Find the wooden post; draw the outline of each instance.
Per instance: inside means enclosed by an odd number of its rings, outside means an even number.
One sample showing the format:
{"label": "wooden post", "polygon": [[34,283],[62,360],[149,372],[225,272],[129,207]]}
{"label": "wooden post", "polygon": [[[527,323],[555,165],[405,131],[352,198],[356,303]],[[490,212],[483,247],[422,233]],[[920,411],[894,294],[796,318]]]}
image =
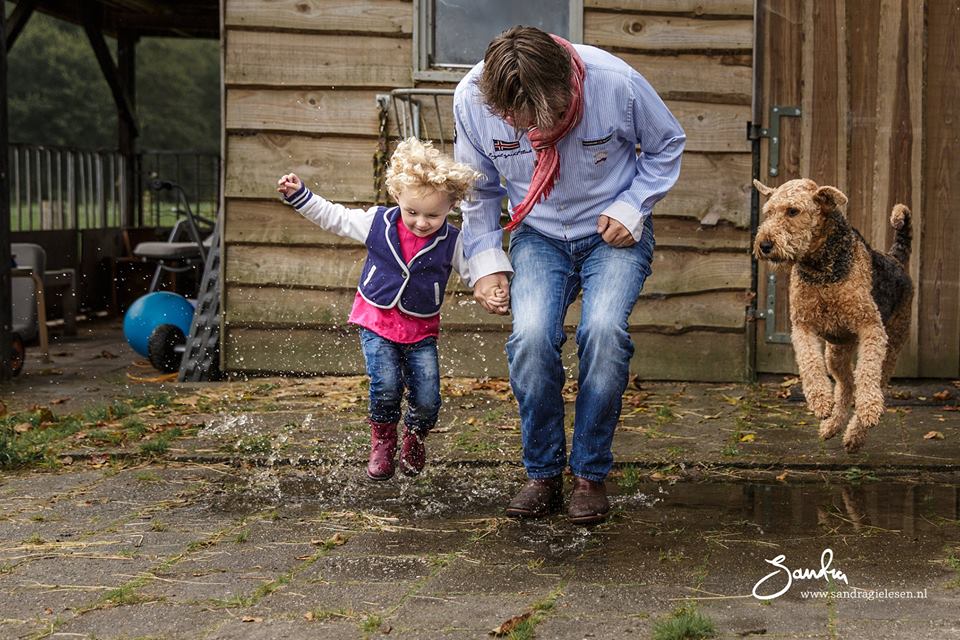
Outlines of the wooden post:
{"label": "wooden post", "polygon": [[8,162],[8,120],[7,97],[7,53],[5,11],[0,11],[0,382],[11,379],[12,305],[10,231],[11,225],[9,203]]}
{"label": "wooden post", "polygon": [[[118,119],[119,133],[118,137],[120,154],[122,159],[121,227],[125,229],[137,226],[140,222],[137,218],[139,193],[137,191],[136,166],[136,140],[138,133],[134,123],[121,115]],[[135,114],[136,106],[135,78],[136,74],[136,58],[135,54],[138,37],[130,31],[121,31],[118,35],[118,71],[120,87]]]}
{"label": "wooden post", "polygon": [[8,51],[14,46],[15,42],[32,14],[39,0],[22,0],[14,7],[9,20],[4,26],[5,39],[4,46],[4,50]]}

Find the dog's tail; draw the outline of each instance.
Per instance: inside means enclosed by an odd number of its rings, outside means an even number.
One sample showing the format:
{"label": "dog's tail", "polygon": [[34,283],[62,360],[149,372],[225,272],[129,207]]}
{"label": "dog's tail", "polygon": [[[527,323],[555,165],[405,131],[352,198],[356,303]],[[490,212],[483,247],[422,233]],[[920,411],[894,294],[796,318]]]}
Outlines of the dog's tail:
{"label": "dog's tail", "polygon": [[892,257],[899,262],[903,267],[907,268],[911,253],[912,235],[911,213],[908,207],[902,204],[896,204],[893,208],[890,219],[891,224],[896,231],[895,239],[888,253]]}

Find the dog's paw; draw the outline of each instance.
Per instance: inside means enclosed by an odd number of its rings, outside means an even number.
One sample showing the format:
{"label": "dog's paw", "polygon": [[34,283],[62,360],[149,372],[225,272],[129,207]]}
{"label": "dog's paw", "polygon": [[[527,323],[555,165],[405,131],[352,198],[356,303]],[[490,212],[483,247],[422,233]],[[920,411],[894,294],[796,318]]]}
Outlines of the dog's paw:
{"label": "dog's paw", "polygon": [[835,414],[821,421],[819,429],[819,436],[821,440],[827,440],[833,437],[839,433],[843,426],[843,416]]}
{"label": "dog's paw", "polygon": [[858,418],[854,416],[848,425],[843,437],[843,446],[848,454],[853,454],[860,450],[864,443],[866,438],[867,427],[860,423]]}
{"label": "dog's paw", "polygon": [[827,393],[809,393],[807,397],[808,408],[812,411],[817,418],[822,420],[828,418],[832,414],[834,407],[834,401],[831,395]]}
{"label": "dog's paw", "polygon": [[870,428],[878,425],[881,418],[884,412],[884,405],[882,396],[877,399],[862,403],[857,402],[855,411],[857,419],[864,429]]}

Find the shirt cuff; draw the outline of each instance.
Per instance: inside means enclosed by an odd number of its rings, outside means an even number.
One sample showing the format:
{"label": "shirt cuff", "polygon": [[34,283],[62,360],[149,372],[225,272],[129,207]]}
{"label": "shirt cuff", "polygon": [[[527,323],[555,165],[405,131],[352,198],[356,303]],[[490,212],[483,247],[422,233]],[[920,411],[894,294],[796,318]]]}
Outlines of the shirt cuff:
{"label": "shirt cuff", "polygon": [[306,186],[305,184],[301,184],[301,188],[288,196],[284,195],[284,201],[288,204],[299,210],[302,206],[308,202],[313,194]]}
{"label": "shirt cuff", "polygon": [[645,220],[647,216],[625,202],[617,200],[601,213],[621,223],[627,230],[629,230],[635,241],[640,241],[642,234]]}
{"label": "shirt cuff", "polygon": [[481,278],[490,274],[503,272],[514,273],[507,255],[501,248],[494,248],[479,252],[467,261],[470,278],[474,283]]}

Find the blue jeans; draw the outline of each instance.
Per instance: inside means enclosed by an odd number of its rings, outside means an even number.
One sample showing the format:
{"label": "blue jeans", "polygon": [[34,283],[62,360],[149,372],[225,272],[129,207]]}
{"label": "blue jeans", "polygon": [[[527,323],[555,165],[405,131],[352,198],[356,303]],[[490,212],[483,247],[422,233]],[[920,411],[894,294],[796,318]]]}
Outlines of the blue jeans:
{"label": "blue jeans", "polygon": [[429,337],[412,344],[396,343],[366,329],[360,328],[360,339],[369,378],[369,416],[372,421],[384,423],[398,423],[401,416],[401,403],[405,388],[407,392],[407,411],[403,421],[411,431],[424,434],[436,425],[441,404],[437,347],[436,337]]}
{"label": "blue jeans", "polygon": [[579,363],[579,387],[575,407],[574,431],[569,463],[574,475],[593,481],[603,481],[613,465],[612,442],[628,377],[629,364],[634,348],[627,329],[629,315],[651,270],[654,242],[652,221],[648,216],[640,242],[626,248],[612,248],[597,234],[575,241],[554,240],[522,225],[510,238],[510,259],[515,272],[510,286],[513,324],[507,348],[511,384],[519,405],[524,463],[529,478],[548,478],[561,474],[566,465],[563,388],[565,374],[561,359],[561,348],[567,338],[562,324],[568,308],[582,289],[583,297],[581,318],[576,334]]}

